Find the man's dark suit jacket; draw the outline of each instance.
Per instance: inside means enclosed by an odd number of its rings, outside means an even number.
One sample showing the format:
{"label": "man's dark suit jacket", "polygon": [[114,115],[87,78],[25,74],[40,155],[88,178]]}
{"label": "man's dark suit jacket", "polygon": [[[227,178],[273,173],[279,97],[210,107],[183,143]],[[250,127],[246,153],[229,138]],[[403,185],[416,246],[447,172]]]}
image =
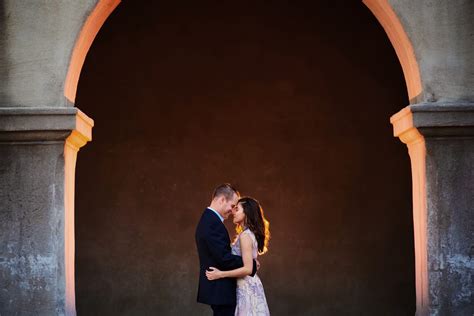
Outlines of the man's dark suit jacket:
{"label": "man's dark suit jacket", "polygon": [[[231,270],[239,268],[243,266],[242,257],[231,254],[230,239],[227,230],[218,216],[211,209],[206,209],[202,215],[196,230],[195,237],[200,263],[200,268],[199,283],[197,301],[209,305],[236,305],[236,278],[222,278],[217,280],[209,281],[205,274],[206,270],[210,267],[215,267],[221,270]],[[254,259],[254,266],[252,276],[256,273],[256,264]]]}

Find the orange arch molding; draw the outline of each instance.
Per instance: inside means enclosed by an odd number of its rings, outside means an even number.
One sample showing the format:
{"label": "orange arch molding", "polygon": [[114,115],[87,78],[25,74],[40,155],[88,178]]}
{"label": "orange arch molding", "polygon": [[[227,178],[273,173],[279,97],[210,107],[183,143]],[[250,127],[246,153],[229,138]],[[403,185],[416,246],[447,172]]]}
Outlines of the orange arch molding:
{"label": "orange arch molding", "polygon": [[98,32],[107,18],[120,2],[122,0],[99,0],[99,1],[94,9],[87,19],[80,33],[73,50],[64,86],[64,94],[67,99],[73,103],[75,100],[78,82],[80,74],[86,55],[92,43]]}
{"label": "orange arch molding", "polygon": [[363,0],[363,3],[370,9],[384,29],[395,50],[402,67],[407,87],[409,98],[411,102],[415,101],[417,96],[419,96],[422,92],[422,88],[418,64],[416,60],[414,51],[410,41],[403,27],[388,1],[389,0]]}

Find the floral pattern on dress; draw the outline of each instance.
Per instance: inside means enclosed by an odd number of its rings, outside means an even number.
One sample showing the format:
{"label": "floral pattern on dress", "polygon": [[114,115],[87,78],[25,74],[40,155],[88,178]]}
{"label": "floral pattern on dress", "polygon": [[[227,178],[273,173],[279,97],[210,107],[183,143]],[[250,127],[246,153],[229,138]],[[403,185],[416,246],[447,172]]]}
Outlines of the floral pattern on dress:
{"label": "floral pattern on dress", "polygon": [[[257,274],[253,277],[249,276],[237,279],[237,304],[235,314],[237,316],[266,316],[270,314],[265,295],[263,285]],[[253,252],[252,250],[253,259],[257,259],[258,252],[257,242],[254,233],[247,229],[238,235],[235,241],[232,245],[232,253],[241,256],[240,239],[241,234],[248,234],[251,238],[253,242]]]}

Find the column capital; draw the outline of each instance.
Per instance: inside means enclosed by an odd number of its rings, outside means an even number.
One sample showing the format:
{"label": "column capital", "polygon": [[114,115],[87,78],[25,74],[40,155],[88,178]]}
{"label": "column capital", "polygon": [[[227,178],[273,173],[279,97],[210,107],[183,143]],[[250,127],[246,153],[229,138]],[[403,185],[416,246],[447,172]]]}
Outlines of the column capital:
{"label": "column capital", "polygon": [[421,135],[417,136],[430,137],[467,136],[474,136],[474,103],[421,103],[408,106],[392,116],[390,120],[393,125],[394,131],[394,136],[398,137],[405,143],[410,143],[414,141],[415,131]]}
{"label": "column capital", "polygon": [[408,145],[414,144],[423,141],[423,137],[414,125],[413,114],[409,106],[408,106],[392,116],[390,120],[393,126],[394,132],[394,136],[399,138],[404,143]]}
{"label": "column capital", "polygon": [[[86,142],[91,140],[93,121],[77,108],[73,107],[13,107],[9,108],[0,108],[0,141],[7,142],[36,142],[63,141],[67,139],[77,147],[82,147]],[[70,137],[73,133],[75,137]]]}
{"label": "column capital", "polygon": [[77,151],[87,143],[87,142],[92,140],[92,128],[94,124],[94,121],[77,108],[77,112],[75,118],[75,127],[69,136],[66,140],[66,145]]}

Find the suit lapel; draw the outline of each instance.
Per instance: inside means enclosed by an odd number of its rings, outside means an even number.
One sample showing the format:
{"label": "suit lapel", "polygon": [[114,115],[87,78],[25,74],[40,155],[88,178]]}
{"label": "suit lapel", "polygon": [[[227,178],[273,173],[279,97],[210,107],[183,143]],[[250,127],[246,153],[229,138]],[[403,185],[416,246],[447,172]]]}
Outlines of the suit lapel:
{"label": "suit lapel", "polygon": [[212,215],[214,219],[216,219],[222,226],[223,231],[224,229],[225,234],[224,234],[227,241],[230,243],[230,238],[227,229],[224,224],[216,213],[212,210],[208,208],[206,208],[206,211],[211,213],[211,217]]}

